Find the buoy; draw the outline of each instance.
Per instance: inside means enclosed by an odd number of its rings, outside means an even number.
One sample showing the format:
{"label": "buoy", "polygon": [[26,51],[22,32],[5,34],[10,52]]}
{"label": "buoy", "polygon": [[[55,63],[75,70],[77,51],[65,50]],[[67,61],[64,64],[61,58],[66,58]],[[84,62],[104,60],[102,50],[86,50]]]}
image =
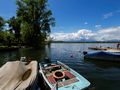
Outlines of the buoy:
{"label": "buoy", "polygon": [[73,58],[73,55],[69,56],[72,58]]}

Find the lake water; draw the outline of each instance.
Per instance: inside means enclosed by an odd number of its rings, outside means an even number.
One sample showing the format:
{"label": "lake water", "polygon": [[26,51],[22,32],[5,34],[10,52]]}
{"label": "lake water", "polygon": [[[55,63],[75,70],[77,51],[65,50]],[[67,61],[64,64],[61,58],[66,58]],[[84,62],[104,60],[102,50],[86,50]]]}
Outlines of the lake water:
{"label": "lake water", "polygon": [[0,52],[0,66],[1,66],[5,63],[10,60],[14,60],[18,59],[22,56],[26,56],[27,58],[31,58],[39,61],[39,62],[43,61],[44,57],[50,57],[52,61],[60,60],[61,61],[69,66],[75,70],[91,82],[91,86],[96,88],[94,89],[97,90],[120,90],[120,63],[110,62],[103,62],[98,61],[84,60],[83,56],[84,57],[82,52],[84,51],[93,52],[90,50],[88,50],[88,47],[95,46],[112,47],[116,47],[116,44],[112,43],[113,44],[107,43],[109,44],[105,43],[101,44],[102,43],[52,43],[51,46],[46,46],[46,48],[41,50],[29,49],[21,49],[17,51],[9,52]]}

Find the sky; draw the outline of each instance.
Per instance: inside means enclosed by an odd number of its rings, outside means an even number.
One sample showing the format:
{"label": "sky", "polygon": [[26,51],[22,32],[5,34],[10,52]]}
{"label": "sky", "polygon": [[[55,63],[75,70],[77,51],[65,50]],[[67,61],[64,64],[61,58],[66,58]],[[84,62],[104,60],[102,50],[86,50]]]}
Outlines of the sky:
{"label": "sky", "polygon": [[[51,32],[52,30],[51,36],[53,39],[54,40],[66,41],[73,40],[71,41],[90,40],[104,41],[111,40],[120,40],[120,0],[48,0],[48,8],[52,10],[53,16],[56,20],[56,24],[55,27],[51,27]],[[15,16],[16,11],[17,7],[15,3],[15,0],[0,0],[0,16],[2,16],[6,19],[8,19],[13,16]]]}

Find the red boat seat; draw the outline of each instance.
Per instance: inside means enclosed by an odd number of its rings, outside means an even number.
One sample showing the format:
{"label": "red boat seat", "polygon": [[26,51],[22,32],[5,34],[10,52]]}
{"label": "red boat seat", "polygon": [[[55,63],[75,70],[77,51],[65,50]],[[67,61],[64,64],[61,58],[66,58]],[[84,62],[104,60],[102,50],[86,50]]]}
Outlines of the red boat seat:
{"label": "red boat seat", "polygon": [[72,84],[73,83],[80,81],[79,80],[75,78],[74,78],[67,80],[63,82],[60,82],[58,83],[58,87],[61,87]]}
{"label": "red boat seat", "polygon": [[65,72],[64,70],[65,75],[69,78],[70,78],[70,79],[75,77],[73,74],[66,70]]}
{"label": "red boat seat", "polygon": [[51,75],[47,77],[47,79],[51,84],[55,84],[56,82],[55,77],[54,79],[53,75]]}

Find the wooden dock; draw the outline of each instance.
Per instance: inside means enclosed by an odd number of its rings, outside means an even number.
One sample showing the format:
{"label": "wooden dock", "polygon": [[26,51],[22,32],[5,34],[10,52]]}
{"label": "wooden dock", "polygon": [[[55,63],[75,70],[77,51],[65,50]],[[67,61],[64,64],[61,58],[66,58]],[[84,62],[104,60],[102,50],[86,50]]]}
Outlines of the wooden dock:
{"label": "wooden dock", "polygon": [[88,47],[88,49],[93,50],[98,50],[110,52],[120,52],[120,48],[116,48],[106,47]]}

